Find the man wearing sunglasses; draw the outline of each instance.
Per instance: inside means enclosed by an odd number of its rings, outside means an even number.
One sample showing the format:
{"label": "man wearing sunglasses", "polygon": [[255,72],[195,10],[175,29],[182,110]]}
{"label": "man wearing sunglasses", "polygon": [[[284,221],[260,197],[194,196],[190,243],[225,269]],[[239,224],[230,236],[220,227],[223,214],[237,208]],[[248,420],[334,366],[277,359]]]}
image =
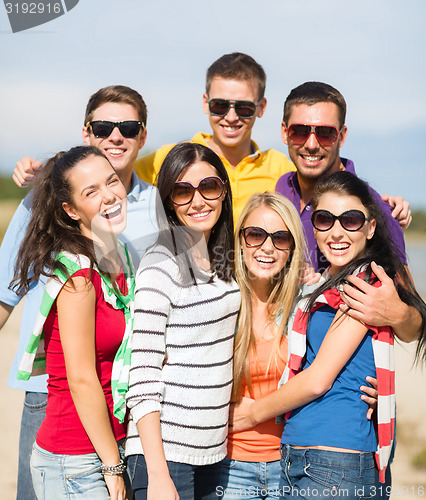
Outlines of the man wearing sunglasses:
{"label": "man wearing sunglasses", "polygon": [[[191,140],[209,147],[221,157],[229,177],[233,200],[234,220],[235,222],[252,193],[274,190],[277,179],[286,172],[294,170],[294,166],[283,153],[273,150],[260,151],[256,143],[250,139],[256,118],[261,118],[266,109],[265,88],[266,76],[262,67],[250,56],[240,53],[233,53],[222,56],[207,69],[206,91],[203,95],[203,110],[208,115],[212,134],[197,133]],[[145,181],[155,184],[157,176],[163,160],[173,145],[168,145],[136,161],[135,171]]]}
{"label": "man wearing sunglasses", "polygon": [[[329,264],[318,249],[312,228],[310,202],[318,180],[342,169],[355,174],[353,161],[340,157],[340,149],[346,140],[347,130],[345,123],[346,103],[341,93],[329,85],[319,82],[306,82],[291,91],[285,102],[282,126],[282,140],[288,147],[289,155],[298,171],[285,174],[277,182],[276,191],[290,198],[299,210],[307,238],[311,261],[316,270],[323,271]],[[392,237],[398,248],[401,260],[407,264],[403,234],[399,224],[407,226],[412,217],[409,212],[398,213],[398,208],[393,215],[390,207],[376,192],[375,197],[384,210]],[[400,217],[400,224],[392,215]]]}
{"label": "man wearing sunglasses", "polygon": [[[347,134],[347,128],[345,124],[346,103],[341,93],[331,86],[320,82],[306,82],[291,91],[285,102],[282,126],[282,140],[288,147],[289,155],[298,171],[285,174],[277,182],[276,191],[289,198],[299,210],[306,235],[311,261],[316,269],[322,271],[327,267],[328,263],[318,248],[313,230],[313,225],[321,231],[331,228],[337,219],[344,229],[350,231],[358,230],[365,222],[364,214],[351,211],[337,215],[323,210],[312,213],[310,202],[315,188],[320,179],[340,170],[346,170],[355,174],[353,161],[340,157],[340,149],[344,144]],[[382,269],[376,266],[373,270],[382,283],[380,288],[373,287],[356,277],[350,277],[349,281],[353,285],[344,285],[343,299],[348,305],[348,315],[365,323],[376,326],[390,325],[401,340],[408,342],[417,340],[421,326],[421,316],[415,309],[403,303],[396,292],[393,282]],[[403,233],[400,226],[407,226],[411,220],[410,212],[397,213],[399,209],[392,210],[389,204],[382,200],[379,194],[372,190],[375,199],[381,205],[389,227],[390,235],[396,246],[403,264],[407,265]],[[385,492],[390,490],[390,468],[386,484],[377,484],[377,491],[383,493],[383,498],[388,498]],[[399,223],[393,216],[397,216],[401,219]],[[377,499],[382,496],[378,492]]]}
{"label": "man wearing sunglasses", "polygon": [[[127,226],[119,238],[129,248],[135,266],[147,247],[154,243],[158,234],[155,209],[156,188],[138,178],[132,168],[139,151],[146,142],[146,126],[147,112],[145,103],[139,93],[132,89],[122,86],[111,86],[101,89],[91,96],[87,105],[82,136],[87,145],[95,146],[102,150],[116,170],[127,191]],[[44,283],[40,281],[27,294],[22,315],[19,345],[9,376],[8,385],[26,391],[21,427],[19,450],[18,490],[17,500],[31,500],[36,498],[33,489],[29,464],[29,460],[35,436],[44,416],[47,397],[46,376],[33,377],[26,382],[16,380],[17,368],[32,331],[33,325],[40,306]],[[8,228],[0,249],[0,329],[6,321],[14,307],[21,299],[7,288],[13,277],[14,265],[16,254],[30,218],[31,201],[32,197],[30,193],[19,206]],[[41,163],[27,157],[19,162],[13,178],[21,185],[32,184],[37,171],[44,167]]]}

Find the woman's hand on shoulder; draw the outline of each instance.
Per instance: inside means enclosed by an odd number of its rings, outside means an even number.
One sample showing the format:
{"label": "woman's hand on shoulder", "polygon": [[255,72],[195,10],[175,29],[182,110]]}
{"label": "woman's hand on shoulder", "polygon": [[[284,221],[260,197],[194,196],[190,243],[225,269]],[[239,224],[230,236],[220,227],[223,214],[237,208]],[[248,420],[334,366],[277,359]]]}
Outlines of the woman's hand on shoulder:
{"label": "woman's hand on shoulder", "polygon": [[110,496],[111,500],[127,500],[126,488],[123,477],[118,475],[114,476],[108,475],[104,475],[104,479],[108,489]]}
{"label": "woman's hand on shoulder", "polygon": [[238,432],[246,430],[251,428],[255,426],[256,422],[253,417],[252,412],[252,406],[256,401],[250,398],[243,397],[238,404],[231,404],[230,408],[229,421],[229,432]]}

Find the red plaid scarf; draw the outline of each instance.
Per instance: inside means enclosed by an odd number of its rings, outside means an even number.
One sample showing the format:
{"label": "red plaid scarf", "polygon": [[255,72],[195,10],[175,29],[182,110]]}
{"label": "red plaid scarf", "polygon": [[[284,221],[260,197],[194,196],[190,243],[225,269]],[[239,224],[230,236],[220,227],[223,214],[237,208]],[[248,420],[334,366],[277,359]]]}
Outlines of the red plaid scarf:
{"label": "red plaid scarf", "polygon": [[[379,478],[381,482],[385,482],[385,472],[391,452],[394,438],[395,410],[395,390],[394,345],[393,333],[390,327],[378,327],[366,325],[373,332],[372,343],[378,387],[377,419],[378,423],[378,447],[376,453],[376,464],[379,470]],[[300,300],[295,311],[293,324],[289,323],[289,361],[283,377],[284,382],[296,375],[300,370],[306,353],[306,332],[309,315],[305,312],[309,301],[309,295]],[[326,305],[336,309],[343,303],[338,290],[332,289],[319,296],[311,309],[311,313]],[[329,277],[327,270],[323,276],[321,283]],[[377,281],[373,286],[380,287],[382,282]],[[361,272],[357,276],[363,279],[365,273]],[[288,412],[285,416],[287,420],[292,412]]]}

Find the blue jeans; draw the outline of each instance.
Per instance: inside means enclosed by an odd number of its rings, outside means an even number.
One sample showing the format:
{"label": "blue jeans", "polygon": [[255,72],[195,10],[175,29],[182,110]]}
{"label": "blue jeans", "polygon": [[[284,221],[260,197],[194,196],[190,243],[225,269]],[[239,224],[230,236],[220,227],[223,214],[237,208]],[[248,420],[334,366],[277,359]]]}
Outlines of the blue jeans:
{"label": "blue jeans", "polygon": [[216,490],[217,497],[223,500],[235,500],[239,498],[250,500],[269,500],[282,498],[279,493],[279,487],[281,468],[279,460],[270,462],[253,462],[241,461],[225,458],[222,463],[222,470],[221,481]]}
{"label": "blue jeans", "polygon": [[[31,471],[34,488],[38,500],[69,500],[73,499],[108,500],[110,496],[100,467],[102,462],[96,453],[77,455],[56,454],[45,450],[34,443],[31,459]],[[129,492],[130,482],[124,473],[125,484]],[[124,449],[119,445],[121,455],[124,456]]]}
{"label": "blue jeans", "polygon": [[282,451],[281,467],[282,467],[280,486],[283,497],[290,499],[296,497],[300,499],[326,499],[343,497],[347,500],[357,500],[375,498],[375,472],[373,452],[361,453],[339,452],[314,449],[296,449],[284,444]]}
{"label": "blue jeans", "polygon": [[[181,500],[217,500],[216,488],[219,483],[221,471],[221,462],[215,464],[198,466],[176,462],[167,461],[169,472]],[[146,500],[147,496],[148,480],[148,474],[145,459],[143,455],[132,455],[127,458],[128,464],[128,470],[132,484],[134,496],[134,500]]]}
{"label": "blue jeans", "polygon": [[26,392],[24,400],[24,404],[21,423],[19,446],[18,478],[17,485],[17,500],[36,500],[36,497],[33,486],[30,468],[30,458],[36,435],[45,416],[45,412],[47,404],[47,393]]}

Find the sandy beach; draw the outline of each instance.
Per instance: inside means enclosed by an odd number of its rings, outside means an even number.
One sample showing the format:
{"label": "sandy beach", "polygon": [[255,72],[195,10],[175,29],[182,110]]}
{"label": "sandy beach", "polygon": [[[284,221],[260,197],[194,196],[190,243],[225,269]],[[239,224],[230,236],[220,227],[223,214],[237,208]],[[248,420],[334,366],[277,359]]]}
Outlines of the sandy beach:
{"label": "sandy beach", "polygon": [[[418,470],[409,465],[413,456],[422,449],[426,449],[426,367],[422,370],[412,367],[414,348],[413,344],[396,345],[396,370],[397,374],[396,387],[397,394],[398,444],[395,458],[392,468],[393,481],[392,500],[396,500],[402,497],[412,499],[424,499],[426,495],[426,469]],[[0,351],[0,384],[2,396],[0,403],[0,441],[2,445],[0,456],[0,499],[5,500],[13,500],[16,496],[16,478],[17,470],[19,429],[22,410],[23,392],[6,387],[7,379],[13,356],[17,348],[21,307],[20,305],[13,313],[1,333],[5,348]]]}

